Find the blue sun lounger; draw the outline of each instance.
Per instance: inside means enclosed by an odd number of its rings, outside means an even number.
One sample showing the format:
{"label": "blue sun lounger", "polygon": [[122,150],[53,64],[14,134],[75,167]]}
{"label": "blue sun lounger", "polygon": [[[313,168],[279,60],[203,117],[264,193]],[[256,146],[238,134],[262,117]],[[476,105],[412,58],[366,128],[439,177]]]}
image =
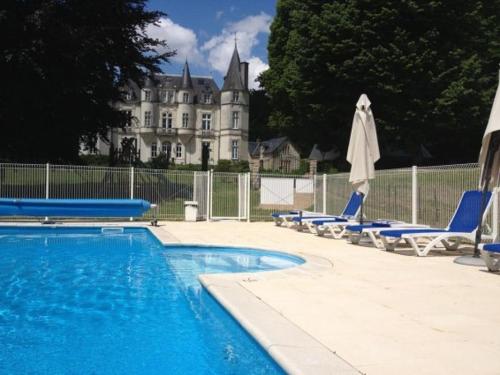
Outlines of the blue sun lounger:
{"label": "blue sun lounger", "polygon": [[485,262],[487,267],[489,271],[496,272],[500,271],[500,243],[491,243],[489,244],[482,244],[479,246],[481,254],[481,256]]}
{"label": "blue sun lounger", "polygon": [[342,220],[346,221],[349,219],[356,217],[361,207],[362,197],[359,193],[353,192],[350,197],[348,202],[341,215],[327,215],[315,212],[307,211],[293,211],[284,214],[276,213],[272,214],[275,224],[279,226],[283,223],[285,223],[289,226],[300,230],[306,227],[313,233],[315,233],[314,226],[310,225],[312,220],[331,220],[329,221]]}
{"label": "blue sun lounger", "polygon": [[153,206],[148,201],[136,199],[12,199],[0,198],[0,216],[17,216],[40,217],[75,217],[79,218],[88,217],[140,217]]}
{"label": "blue sun lounger", "polygon": [[310,216],[311,217],[320,215],[321,214],[309,211],[292,210],[285,213],[281,212],[272,213],[271,216],[272,217],[275,224],[275,225],[280,226],[283,224],[287,224],[287,225],[292,223],[293,218],[297,217],[301,215],[304,217]]}
{"label": "blue sun lounger", "polygon": [[368,238],[373,245],[377,248],[383,248],[383,244],[379,241],[377,237],[381,231],[386,230],[390,228],[403,228],[407,229],[412,228],[425,228],[429,226],[425,225],[413,224],[402,221],[392,220],[376,220],[376,221],[364,224],[347,225],[346,229],[346,233],[348,236],[348,241],[354,244],[359,244],[362,238]]}
{"label": "blue sun lounger", "polygon": [[306,228],[312,233],[318,234],[318,224],[316,223],[346,222],[349,220],[355,220],[360,210],[362,199],[363,199],[361,195],[353,191],[343,211],[340,215],[329,215],[303,216],[294,217],[292,220],[292,224],[297,230],[301,230]]}
{"label": "blue sun lounger", "polygon": [[[425,256],[441,242],[447,250],[453,250],[457,249],[463,239],[474,243],[477,228],[480,226],[479,218],[482,200],[482,191],[472,190],[463,193],[456,210],[449,224],[446,228],[397,229],[379,231],[379,234],[383,242],[385,249],[393,251],[401,241],[407,242],[414,250],[418,256]],[[487,215],[492,199],[492,195],[489,191],[486,196],[486,207],[483,218]],[[431,239],[428,243],[422,246],[417,242],[421,239]],[[450,245],[449,240],[455,241]]]}
{"label": "blue sun lounger", "polygon": [[363,200],[363,196],[357,192],[353,192],[341,215],[327,215],[322,217],[310,218],[306,217],[299,221],[301,228],[307,227],[311,233],[314,233],[320,236],[324,234],[326,227],[338,224],[341,225],[345,225],[348,223],[355,223],[359,214]]}

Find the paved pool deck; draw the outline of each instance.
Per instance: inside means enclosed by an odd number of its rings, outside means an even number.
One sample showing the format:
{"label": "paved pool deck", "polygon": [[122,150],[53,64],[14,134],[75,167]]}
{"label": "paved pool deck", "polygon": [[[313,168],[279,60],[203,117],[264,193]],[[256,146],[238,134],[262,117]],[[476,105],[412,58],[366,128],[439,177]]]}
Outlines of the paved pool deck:
{"label": "paved pool deck", "polygon": [[[266,273],[213,275],[202,277],[201,281],[242,323],[286,369],[292,372],[296,361],[306,365],[299,373],[336,373],[343,374],[359,372],[369,374],[500,374],[500,275],[488,273],[485,268],[467,267],[453,263],[454,257],[440,254],[423,258],[408,254],[383,252],[372,247],[352,245],[343,240],[334,240],[275,226],[271,223],[245,223],[224,221],[220,222],[163,222],[154,231],[164,242],[244,246],[285,251],[306,258],[306,264],[291,269]],[[302,347],[306,347],[312,357],[304,357]]]}

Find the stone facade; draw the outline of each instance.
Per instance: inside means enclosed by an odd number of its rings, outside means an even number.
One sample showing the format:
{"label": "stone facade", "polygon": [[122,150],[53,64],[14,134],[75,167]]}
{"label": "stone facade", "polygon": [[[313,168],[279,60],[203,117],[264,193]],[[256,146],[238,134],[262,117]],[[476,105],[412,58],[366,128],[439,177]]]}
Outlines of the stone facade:
{"label": "stone facade", "polygon": [[209,144],[209,164],[214,165],[220,160],[248,160],[249,97],[248,86],[248,63],[240,61],[236,46],[221,90],[211,77],[191,76],[187,61],[184,67],[182,76],[159,74],[145,82],[141,87],[131,81],[126,90],[126,98],[118,105],[120,110],[127,112],[131,120],[126,128],[113,130],[109,136],[110,143],[99,139],[96,149],[98,153],[106,155],[110,153],[110,145],[120,152],[125,140],[132,143],[140,160],[146,162],[157,156],[162,152],[170,156],[171,160],[177,164],[201,164],[203,144]]}
{"label": "stone facade", "polygon": [[273,171],[287,173],[294,171],[300,168],[300,154],[295,146],[290,141],[287,137],[282,137],[278,138],[274,138],[265,141],[249,142],[250,166],[253,172],[261,170]]}

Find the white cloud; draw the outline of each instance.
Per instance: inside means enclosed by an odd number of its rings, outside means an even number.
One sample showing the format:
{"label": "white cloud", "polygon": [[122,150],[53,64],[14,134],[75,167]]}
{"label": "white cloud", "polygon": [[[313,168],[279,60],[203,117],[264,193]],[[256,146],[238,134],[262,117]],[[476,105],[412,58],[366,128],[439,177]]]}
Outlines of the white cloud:
{"label": "white cloud", "polygon": [[262,11],[260,14],[246,17],[239,21],[229,24],[217,35],[208,40],[201,48],[202,52],[207,53],[207,61],[212,68],[222,74],[226,73],[230,59],[234,49],[234,38],[236,37],[241,60],[250,62],[249,83],[251,87],[255,87],[256,83],[252,81],[261,71],[269,68],[261,59],[251,54],[252,50],[259,42],[258,35],[262,33],[269,33],[272,17]]}
{"label": "white cloud", "polygon": [[218,20],[223,16],[224,12],[225,11],[220,10],[218,11],[217,11],[215,16],[216,20]]}
{"label": "white cloud", "polygon": [[[146,30],[147,35],[153,38],[167,41],[167,47],[171,50],[176,50],[177,54],[170,59],[175,62],[184,62],[186,57],[190,63],[200,64],[203,62],[203,58],[198,48],[198,42],[197,37],[194,31],[175,23],[170,18],[160,18],[158,25],[149,25]],[[165,52],[165,48],[158,48],[159,53]]]}
{"label": "white cloud", "polygon": [[264,62],[258,57],[250,57],[252,58],[248,59],[249,65],[249,87],[250,89],[254,89],[259,88],[259,83],[255,81],[261,73],[269,68],[269,65]]}
{"label": "white cloud", "polygon": [[[266,34],[270,33],[271,16],[261,11],[260,14],[248,16],[238,21],[226,24],[219,34],[213,36],[200,47],[196,33],[191,29],[182,26],[167,18],[160,18],[158,26],[150,25],[146,30],[148,36],[167,41],[168,48],[176,50],[177,54],[171,58],[173,62],[183,63],[187,57],[190,63],[210,69],[224,75],[227,71],[234,48],[235,36],[241,60],[249,62],[249,88],[257,88],[258,84],[255,80],[261,72],[270,67],[259,57],[253,54],[253,48],[259,44],[259,34]],[[216,11],[216,18],[222,17],[224,11]],[[166,48],[160,48],[158,52],[164,52]]]}

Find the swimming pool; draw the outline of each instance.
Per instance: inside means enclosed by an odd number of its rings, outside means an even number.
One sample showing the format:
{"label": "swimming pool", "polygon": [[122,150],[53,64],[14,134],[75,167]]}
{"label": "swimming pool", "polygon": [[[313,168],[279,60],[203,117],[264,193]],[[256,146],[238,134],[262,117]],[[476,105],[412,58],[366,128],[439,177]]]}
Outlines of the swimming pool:
{"label": "swimming pool", "polygon": [[184,374],[278,374],[283,372],[267,354],[198,283],[197,274],[204,273],[271,270],[288,267],[301,263],[299,258],[277,253],[210,247],[162,246],[145,228],[128,228],[101,232],[101,228],[0,227],[0,373],[103,374],[150,374],[159,373]]}

